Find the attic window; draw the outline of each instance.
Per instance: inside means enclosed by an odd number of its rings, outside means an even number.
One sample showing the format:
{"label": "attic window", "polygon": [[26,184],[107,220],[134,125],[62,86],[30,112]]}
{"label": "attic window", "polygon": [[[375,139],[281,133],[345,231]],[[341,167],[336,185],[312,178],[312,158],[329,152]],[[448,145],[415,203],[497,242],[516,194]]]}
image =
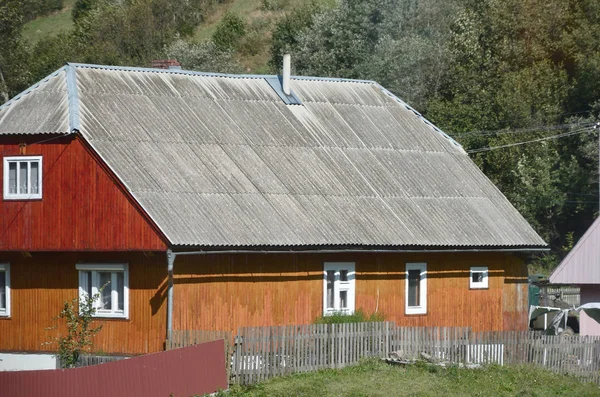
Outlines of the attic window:
{"label": "attic window", "polygon": [[3,164],[3,178],[4,182],[3,191],[3,196],[5,200],[19,200],[42,199],[42,156],[16,156],[14,157],[5,157]]}

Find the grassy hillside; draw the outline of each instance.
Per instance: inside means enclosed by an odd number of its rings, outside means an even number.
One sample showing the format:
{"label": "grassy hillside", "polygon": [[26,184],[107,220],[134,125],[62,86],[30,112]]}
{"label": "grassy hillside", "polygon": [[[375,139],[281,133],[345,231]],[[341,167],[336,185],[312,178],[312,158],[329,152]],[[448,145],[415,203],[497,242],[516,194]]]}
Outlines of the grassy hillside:
{"label": "grassy hillside", "polygon": [[[226,3],[216,6],[208,12],[204,21],[197,27],[191,40],[198,42],[210,40],[218,24],[225,13],[230,12],[237,14],[246,22],[246,34],[241,43],[238,55],[240,62],[248,72],[259,73],[268,72],[267,62],[270,55],[271,33],[277,21],[295,8],[315,0],[232,0]],[[64,0],[65,7],[61,11],[48,16],[41,17],[26,24],[23,36],[33,44],[44,37],[56,35],[60,32],[68,31],[74,27],[71,18],[71,10],[76,0]],[[332,6],[336,0],[317,0],[318,2]]]}
{"label": "grassy hillside", "polygon": [[27,23],[24,28],[23,35],[29,42],[34,43],[47,36],[53,36],[61,32],[71,30],[73,27],[73,23],[71,19],[71,11],[76,0],[64,0],[64,8],[60,11],[47,16],[41,17]]}

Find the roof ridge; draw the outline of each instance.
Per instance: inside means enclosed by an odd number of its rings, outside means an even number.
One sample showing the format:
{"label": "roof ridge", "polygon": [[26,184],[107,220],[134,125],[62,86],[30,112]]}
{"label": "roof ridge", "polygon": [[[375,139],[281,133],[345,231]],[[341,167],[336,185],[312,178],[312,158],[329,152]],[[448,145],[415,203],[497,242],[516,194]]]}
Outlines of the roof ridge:
{"label": "roof ridge", "polygon": [[[247,79],[263,79],[276,78],[280,75],[270,74],[242,74],[228,73],[208,72],[180,69],[163,69],[143,67],[108,65],[76,63],[69,63],[66,65],[76,68],[86,68],[106,70],[127,71],[153,73],[160,73],[177,74],[201,76],[212,77],[236,78]],[[379,84],[372,80],[350,79],[346,78],[330,77],[304,76],[291,76],[291,79],[298,80],[320,81],[341,82],[348,82],[370,84]]]}
{"label": "roof ridge", "polygon": [[69,132],[80,131],[80,113],[78,91],[76,73],[75,67],[69,63],[65,66],[66,74],[66,80],[68,103],[69,128]]}

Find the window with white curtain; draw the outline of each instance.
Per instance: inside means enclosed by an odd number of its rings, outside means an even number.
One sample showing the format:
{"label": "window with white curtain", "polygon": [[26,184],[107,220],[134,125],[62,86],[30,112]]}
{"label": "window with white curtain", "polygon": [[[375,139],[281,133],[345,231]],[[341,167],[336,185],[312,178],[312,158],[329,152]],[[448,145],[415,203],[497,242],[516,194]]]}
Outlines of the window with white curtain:
{"label": "window with white curtain", "polygon": [[80,299],[87,297],[97,297],[94,301],[93,305],[96,310],[94,317],[129,318],[128,299],[129,290],[128,285],[129,278],[128,275],[128,264],[78,264],[77,267],[79,271],[79,293]]}
{"label": "window with white curtain", "polygon": [[355,307],[355,264],[351,262],[328,262],[324,264],[323,309],[324,315],[336,313],[342,313],[353,314]]}
{"label": "window with white curtain", "polygon": [[4,157],[3,166],[4,171],[3,176],[4,183],[3,190],[3,197],[7,200],[17,200],[42,199],[42,156],[15,156],[13,157]]}
{"label": "window with white curtain", "polygon": [[0,263],[0,317],[10,317],[10,263]]}
{"label": "window with white curtain", "polygon": [[427,314],[427,263],[406,263],[406,280],[405,297],[406,301],[405,312],[407,314]]}

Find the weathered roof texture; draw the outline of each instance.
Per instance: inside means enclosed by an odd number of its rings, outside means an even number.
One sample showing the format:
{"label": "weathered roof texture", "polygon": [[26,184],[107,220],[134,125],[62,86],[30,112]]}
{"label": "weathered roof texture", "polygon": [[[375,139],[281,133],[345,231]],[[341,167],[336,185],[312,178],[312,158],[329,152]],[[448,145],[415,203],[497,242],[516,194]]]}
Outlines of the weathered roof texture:
{"label": "weathered roof texture", "polygon": [[[545,247],[545,243],[453,140],[375,82],[295,77],[290,85],[300,104],[288,105],[274,88],[274,76],[237,76],[132,68],[68,65],[27,94],[0,108],[0,133],[63,132],[67,125],[85,138],[120,179],[174,246],[323,246],[450,247]],[[27,110],[38,114],[32,120],[13,121],[9,113],[25,114]],[[57,95],[51,107],[48,91]]]}
{"label": "weathered roof texture", "polygon": [[562,261],[549,278],[550,282],[556,284],[600,284],[600,216],[593,223],[569,253]]}
{"label": "weathered roof texture", "polygon": [[29,134],[52,133],[69,133],[69,110],[65,68],[62,68],[38,83],[0,107],[0,134]]}

